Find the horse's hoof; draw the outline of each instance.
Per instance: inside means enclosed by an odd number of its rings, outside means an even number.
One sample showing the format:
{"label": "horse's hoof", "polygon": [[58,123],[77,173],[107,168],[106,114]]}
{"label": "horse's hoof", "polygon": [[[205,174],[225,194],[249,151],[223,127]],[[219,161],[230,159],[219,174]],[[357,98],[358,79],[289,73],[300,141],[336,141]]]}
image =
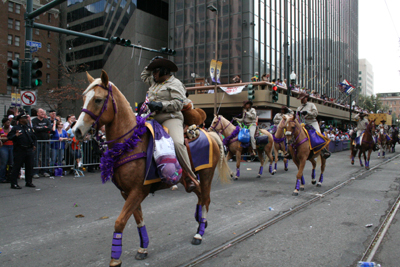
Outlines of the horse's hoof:
{"label": "horse's hoof", "polygon": [[314,178],[312,181],[313,186],[314,185],[316,184],[316,180]]}
{"label": "horse's hoof", "polygon": [[275,170],[271,172],[271,175],[274,175],[276,172],[276,170]]}
{"label": "horse's hoof", "polygon": [[318,182],[316,186],[317,187],[322,187],[322,183]]}
{"label": "horse's hoof", "polygon": [[362,164],[359,165],[362,167],[364,167],[364,165]]}
{"label": "horse's hoof", "polygon": [[378,160],[380,157],[381,156],[378,156]]}
{"label": "horse's hoof", "polygon": [[300,187],[300,191],[304,191],[306,189],[304,187]]}
{"label": "horse's hoof", "polygon": [[111,259],[110,265],[108,266],[113,267],[121,267],[122,265],[122,261],[118,259],[119,260],[115,259]]}
{"label": "horse's hoof", "polygon": [[234,179],[234,180],[238,180],[239,177],[236,176]]}
{"label": "horse's hoof", "polygon": [[135,257],[136,260],[143,260],[147,258],[148,254],[149,253],[140,253],[138,251]]}
{"label": "horse's hoof", "polygon": [[286,171],[288,171],[288,168],[283,169]]}
{"label": "horse's hoof", "polygon": [[351,164],[354,165],[354,161],[351,161]]}
{"label": "horse's hoof", "polygon": [[298,192],[294,192],[293,191],[292,196],[298,196],[300,194]]}
{"label": "horse's hoof", "polygon": [[371,169],[369,167],[365,167],[367,171],[368,170]]}
{"label": "horse's hoof", "polygon": [[257,178],[261,178],[261,175],[259,174],[258,173]]}
{"label": "horse's hoof", "polygon": [[200,245],[202,241],[203,240],[199,239],[193,238],[191,243],[194,245]]}

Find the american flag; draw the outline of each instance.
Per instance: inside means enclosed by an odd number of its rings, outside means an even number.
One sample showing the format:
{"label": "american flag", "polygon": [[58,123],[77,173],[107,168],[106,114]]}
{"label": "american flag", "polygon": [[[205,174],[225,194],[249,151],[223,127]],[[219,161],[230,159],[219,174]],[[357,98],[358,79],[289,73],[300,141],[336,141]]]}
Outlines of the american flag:
{"label": "american flag", "polygon": [[148,94],[146,94],[146,97],[144,102],[140,108],[141,113],[146,113],[148,112],[148,108],[147,103],[148,103],[150,102],[148,96]]}

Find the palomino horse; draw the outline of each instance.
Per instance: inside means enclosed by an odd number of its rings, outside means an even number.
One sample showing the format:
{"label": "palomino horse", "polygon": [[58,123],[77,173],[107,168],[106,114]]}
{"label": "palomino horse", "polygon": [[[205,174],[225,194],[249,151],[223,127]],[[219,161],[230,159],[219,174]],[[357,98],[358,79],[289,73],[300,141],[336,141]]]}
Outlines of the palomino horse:
{"label": "palomino horse", "polygon": [[[247,149],[242,147],[241,142],[238,141],[237,138],[239,131],[239,126],[235,126],[225,118],[221,115],[215,116],[211,124],[210,128],[217,132],[222,133],[225,137],[224,141],[224,145],[228,148],[227,161],[228,161],[232,158],[235,153],[236,157],[236,172],[235,181],[240,177],[240,169],[241,155]],[[271,134],[267,131],[263,129],[259,131],[268,137],[268,144],[265,145],[264,149],[257,149],[257,154],[261,164],[257,178],[261,177],[263,170],[264,160],[263,151],[268,156],[270,164],[269,168],[269,172],[273,174],[272,168],[273,158],[272,154],[273,138]]]}
{"label": "palomino horse", "polygon": [[[123,231],[129,218],[133,215],[136,221],[140,238],[140,247],[135,259],[141,260],[146,258],[149,240],[142,214],[141,203],[150,192],[170,187],[171,186],[162,182],[144,185],[146,161],[145,157],[150,136],[149,132],[144,125],[144,119],[140,117],[136,118],[130,105],[124,96],[110,80],[103,69],[100,78],[94,79],[87,73],[88,80],[90,84],[83,94],[84,107],[74,128],[75,136],[81,140],[94,125],[97,129],[105,124],[108,149],[102,157],[102,177],[104,183],[104,168],[109,164],[112,180],[121,193],[125,201],[123,208],[115,223],[112,245],[112,249],[110,266],[121,266],[122,240]],[[229,168],[225,159],[222,142],[217,134],[211,133],[210,144],[213,148],[212,167],[198,171],[200,182],[200,187],[194,191],[198,198],[195,217],[199,224],[198,230],[191,243],[196,245],[200,244],[207,224],[206,216],[209,209],[211,185],[216,165],[219,165],[220,177],[222,182],[228,182]],[[113,162],[105,161],[109,151],[115,157],[120,158]],[[124,150],[125,145],[129,145],[128,149]]]}
{"label": "palomino horse", "polygon": [[378,134],[378,138],[379,150],[378,157],[379,159],[381,155],[383,159],[384,157],[385,159],[385,152],[388,151],[389,153],[390,149],[390,143],[387,139],[386,135],[383,128],[380,128]]}
{"label": "palomino horse", "polygon": [[292,195],[294,196],[298,196],[299,192],[304,190],[305,184],[305,180],[303,174],[304,169],[307,159],[311,162],[313,167],[312,172],[312,184],[316,184],[315,174],[315,170],[317,163],[315,159],[319,156],[321,160],[321,172],[317,187],[321,187],[323,180],[323,174],[325,169],[326,163],[326,159],[322,157],[321,151],[314,153],[310,150],[309,141],[304,129],[301,126],[297,119],[292,116],[284,115],[283,118],[286,122],[285,128],[286,130],[285,134],[288,142],[289,151],[292,157],[294,162],[298,168],[298,172],[296,176],[297,179],[295,189]]}
{"label": "palomino horse", "polygon": [[[351,157],[352,161],[351,162],[353,166],[354,162],[354,159],[357,153],[357,150],[359,150],[358,156],[361,168],[362,167],[364,166],[361,158],[361,154],[365,155],[364,156],[365,167],[368,171],[369,170],[369,166],[370,156],[375,145],[372,134],[375,132],[375,123],[372,119],[367,126],[367,127],[362,138],[361,145],[362,146],[354,146],[351,151],[352,151]],[[365,152],[368,151],[368,161]]]}
{"label": "palomino horse", "polygon": [[[287,149],[285,144],[286,140],[284,132],[284,128],[286,124],[286,118],[281,120],[277,127],[275,134],[273,135],[274,143],[274,162],[275,160],[274,168],[273,172],[275,173],[277,170],[277,166],[279,151],[280,150],[282,151],[284,156],[286,153]],[[284,170],[288,172],[288,159],[284,157]]]}

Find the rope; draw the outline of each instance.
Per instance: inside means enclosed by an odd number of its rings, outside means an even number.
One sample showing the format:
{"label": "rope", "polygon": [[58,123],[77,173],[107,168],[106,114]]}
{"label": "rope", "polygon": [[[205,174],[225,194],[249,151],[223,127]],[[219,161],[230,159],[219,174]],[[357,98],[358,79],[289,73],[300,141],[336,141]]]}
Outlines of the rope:
{"label": "rope", "polygon": [[222,102],[224,98],[225,94],[223,94],[223,96],[219,106],[217,110],[217,114],[218,116],[219,112]]}

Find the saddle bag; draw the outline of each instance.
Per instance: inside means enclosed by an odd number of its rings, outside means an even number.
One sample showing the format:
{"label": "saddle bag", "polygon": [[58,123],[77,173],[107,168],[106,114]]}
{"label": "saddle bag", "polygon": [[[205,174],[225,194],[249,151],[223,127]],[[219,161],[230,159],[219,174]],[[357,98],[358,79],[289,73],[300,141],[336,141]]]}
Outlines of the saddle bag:
{"label": "saddle bag", "polygon": [[162,126],[158,123],[154,122],[154,132],[155,150],[153,156],[157,166],[158,174],[160,175],[161,181],[165,183],[170,185],[174,185],[178,183],[181,178],[182,174],[182,169],[177,159],[175,151],[174,144],[172,139],[165,131]]}
{"label": "saddle bag", "polygon": [[238,137],[238,141],[240,141],[242,143],[249,143],[250,141],[250,130],[246,128],[242,128],[239,132]]}
{"label": "saddle bag", "polygon": [[260,136],[256,137],[256,145],[264,145],[268,144],[269,140],[267,135],[262,135],[264,136]]}

